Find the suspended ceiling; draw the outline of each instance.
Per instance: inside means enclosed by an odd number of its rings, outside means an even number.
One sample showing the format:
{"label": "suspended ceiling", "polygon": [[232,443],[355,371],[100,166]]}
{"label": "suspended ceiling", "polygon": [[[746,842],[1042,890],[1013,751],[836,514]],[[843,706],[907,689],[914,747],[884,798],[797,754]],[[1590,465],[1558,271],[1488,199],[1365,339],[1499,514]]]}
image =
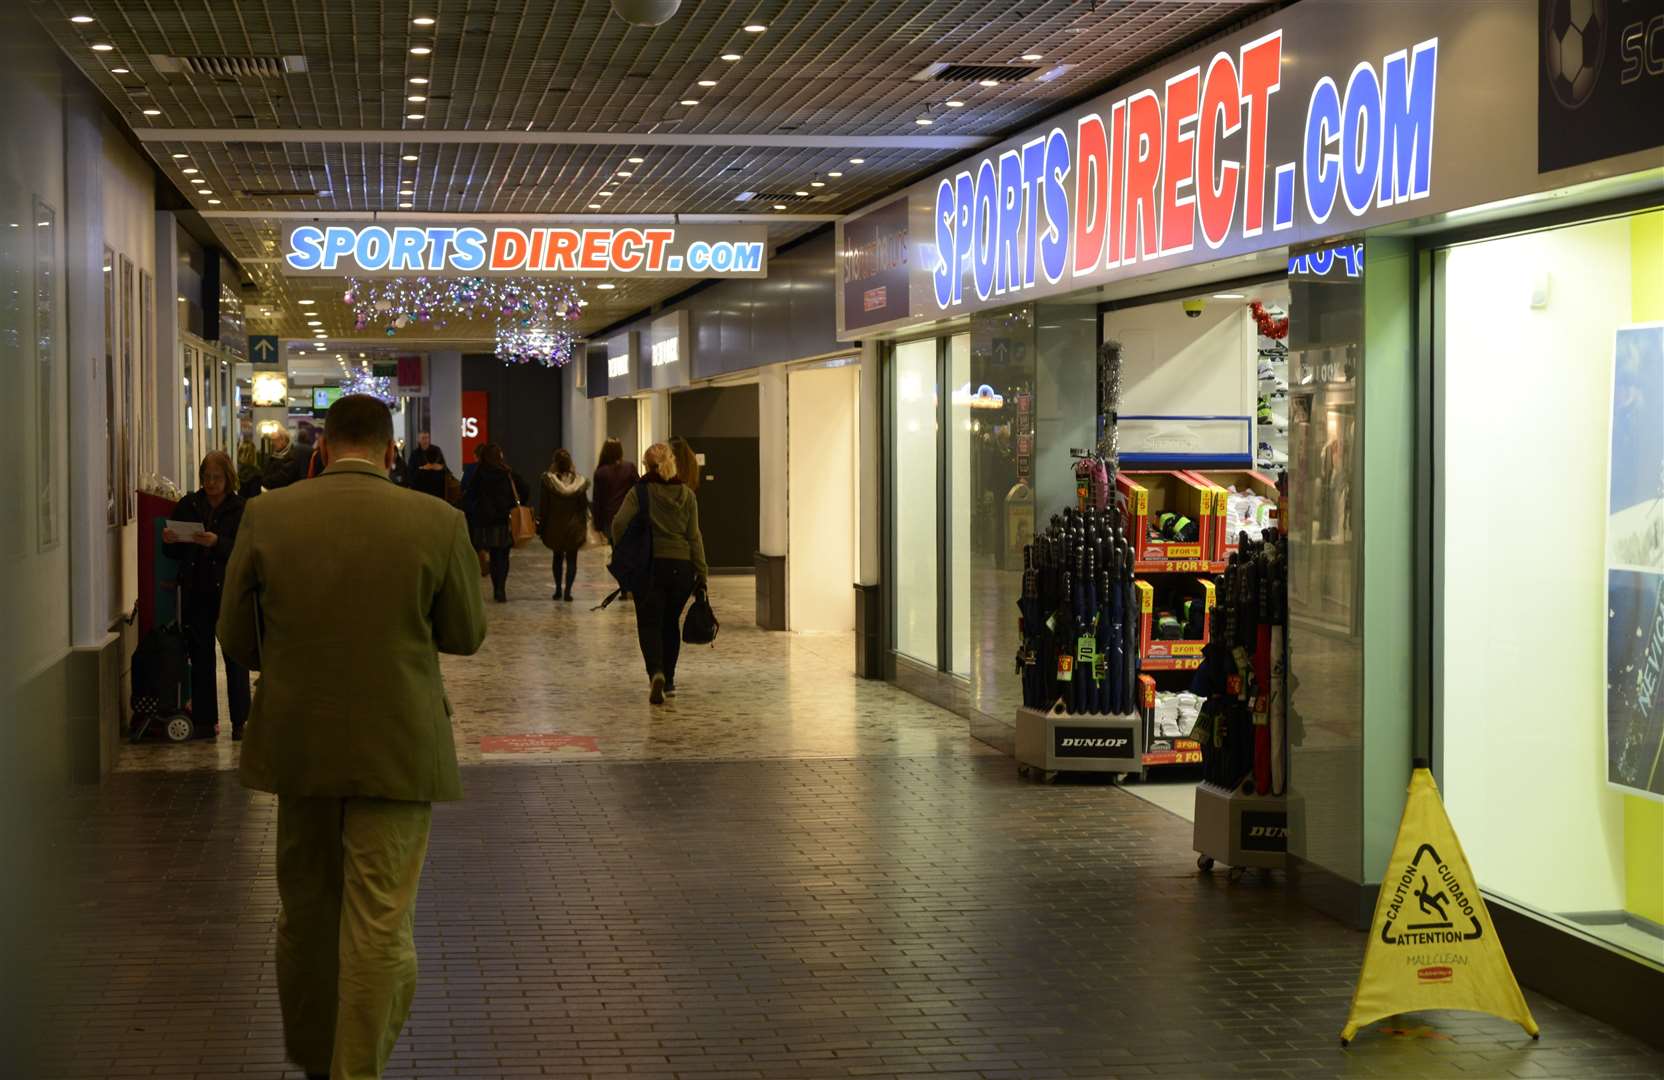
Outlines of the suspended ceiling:
{"label": "suspended ceiling", "polygon": [[[249,296],[250,330],[308,339],[308,317],[322,321],[332,347],[366,339],[341,299],[341,282],[283,277],[278,257],[284,227],[313,215],[446,214],[562,215],[723,214],[768,223],[771,243],[788,242],[954,159],[1117,81],[1186,43],[1221,31],[1267,5],[1259,0],[686,0],[678,14],[660,28],[630,27],[599,0],[35,0],[38,20],[120,113],[152,157],[258,286]],[[611,291],[583,281],[586,332],[636,313],[695,283],[687,279],[617,279]],[[451,324],[446,339],[488,341],[488,324]],[[417,327],[396,336],[405,347],[435,340],[435,332]]]}

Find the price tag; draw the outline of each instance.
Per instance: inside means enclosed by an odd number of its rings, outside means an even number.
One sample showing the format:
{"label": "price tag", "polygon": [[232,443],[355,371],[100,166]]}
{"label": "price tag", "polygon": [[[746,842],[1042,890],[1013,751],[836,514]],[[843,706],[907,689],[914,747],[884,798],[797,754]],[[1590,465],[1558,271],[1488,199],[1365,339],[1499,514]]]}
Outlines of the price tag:
{"label": "price tag", "polygon": [[1072,682],[1073,678],[1075,659],[1071,654],[1061,653],[1058,657],[1057,678],[1059,682]]}

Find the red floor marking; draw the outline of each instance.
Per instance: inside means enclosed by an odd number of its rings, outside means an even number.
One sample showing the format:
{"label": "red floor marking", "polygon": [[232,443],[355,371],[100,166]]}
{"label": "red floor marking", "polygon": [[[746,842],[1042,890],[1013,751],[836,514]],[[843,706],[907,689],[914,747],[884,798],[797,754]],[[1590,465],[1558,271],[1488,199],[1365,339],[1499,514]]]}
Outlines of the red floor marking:
{"label": "red floor marking", "polygon": [[596,736],[543,733],[499,736],[482,736],[480,740],[480,753],[536,753],[570,748],[598,754],[599,750]]}

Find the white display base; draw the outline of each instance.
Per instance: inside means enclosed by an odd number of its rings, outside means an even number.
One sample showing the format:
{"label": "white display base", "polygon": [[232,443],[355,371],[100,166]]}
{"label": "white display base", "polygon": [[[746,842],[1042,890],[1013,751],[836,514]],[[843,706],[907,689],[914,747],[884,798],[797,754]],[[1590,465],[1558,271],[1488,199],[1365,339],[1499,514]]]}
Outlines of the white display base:
{"label": "white display base", "polygon": [[1280,869],[1286,865],[1288,818],[1286,797],[1248,795],[1202,782],[1196,789],[1196,811],[1193,830],[1193,847],[1199,853],[1198,866],[1206,871],[1216,862],[1234,868]]}
{"label": "white display base", "polygon": [[1020,766],[1053,774],[1060,772],[1106,772],[1122,774],[1142,773],[1142,719],[1136,715],[1070,714],[1042,711],[1022,706],[1016,713],[1015,756]]}

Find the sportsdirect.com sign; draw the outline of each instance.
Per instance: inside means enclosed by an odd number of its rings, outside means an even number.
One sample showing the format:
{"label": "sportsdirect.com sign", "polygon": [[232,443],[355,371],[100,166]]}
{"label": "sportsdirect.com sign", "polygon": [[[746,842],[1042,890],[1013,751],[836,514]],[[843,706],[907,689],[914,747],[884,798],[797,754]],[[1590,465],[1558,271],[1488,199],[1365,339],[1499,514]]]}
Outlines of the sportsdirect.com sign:
{"label": "sportsdirect.com sign", "polygon": [[643,226],[639,227],[443,226],[360,224],[306,224],[290,229],[284,259],[288,273],[299,275],[373,276],[470,274],[475,275],[638,277],[767,277],[767,229],[760,226]]}

